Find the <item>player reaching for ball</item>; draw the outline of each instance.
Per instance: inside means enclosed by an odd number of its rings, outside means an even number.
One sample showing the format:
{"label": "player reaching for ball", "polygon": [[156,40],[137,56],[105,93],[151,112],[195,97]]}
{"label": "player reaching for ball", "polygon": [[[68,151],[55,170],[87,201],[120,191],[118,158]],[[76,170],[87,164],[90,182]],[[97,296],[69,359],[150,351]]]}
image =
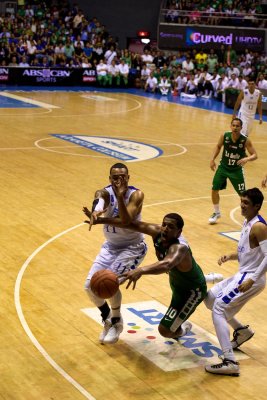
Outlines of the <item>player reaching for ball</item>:
{"label": "player reaching for ball", "polygon": [[124,164],[116,163],[110,168],[109,185],[100,190],[96,191],[91,213],[85,206],[83,211],[90,219],[89,228],[98,221],[99,215],[104,214],[105,217],[114,218],[120,223],[119,227],[110,226],[108,223],[104,225],[103,230],[106,240],[103,245],[90,270],[85,284],[85,288],[90,298],[100,311],[104,325],[104,329],[100,335],[99,341],[104,344],[112,344],[117,342],[123,329],[123,320],[120,312],[122,297],[120,289],[109,299],[110,307],[106,300],[95,295],[91,289],[90,282],[92,277],[96,272],[104,269],[113,271],[116,275],[120,275],[138,266],[146,255],[147,247],[145,243],[143,234],[125,229],[132,221],[141,220],[141,212],[143,203],[144,195],[142,191],[132,186],[128,186],[129,177],[128,173],[128,169]]}
{"label": "player reaching for ball", "polygon": [[[206,278],[211,282],[211,278],[220,281],[223,275],[217,274],[212,274],[204,276],[202,270],[193,257],[191,250],[184,237],[181,235],[184,223],[182,217],[175,213],[170,213],[165,216],[161,225],[137,221],[133,221],[126,227],[131,230],[149,235],[153,238],[156,255],[158,259],[157,263],[132,270],[125,271],[121,274],[122,282],[128,279],[127,289],[132,282],[134,290],[137,280],[143,275],[151,274],[156,275],[165,273],[169,273],[169,280],[172,293],[171,303],[165,315],[162,319],[159,325],[159,333],[163,336],[169,338],[177,338],[182,336],[189,332],[192,326],[188,319],[205,297],[207,293]],[[116,219],[104,218],[100,217],[93,222],[97,224],[105,223],[112,224],[116,229],[121,226],[121,222]],[[91,213],[88,213],[89,218]]]}

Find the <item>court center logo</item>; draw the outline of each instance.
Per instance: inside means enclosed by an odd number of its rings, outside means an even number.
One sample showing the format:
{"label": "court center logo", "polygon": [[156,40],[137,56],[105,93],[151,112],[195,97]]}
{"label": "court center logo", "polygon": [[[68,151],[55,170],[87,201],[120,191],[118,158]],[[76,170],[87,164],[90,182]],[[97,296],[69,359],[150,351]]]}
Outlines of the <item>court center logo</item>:
{"label": "court center logo", "polygon": [[[190,332],[178,340],[165,338],[158,333],[158,326],[166,311],[167,307],[157,301],[143,301],[143,302],[124,304],[122,306],[122,313],[124,321],[124,329],[120,336],[120,340],[116,345],[119,349],[120,343],[126,343],[130,348],[149,360],[163,371],[173,371],[183,369],[188,369],[212,363],[218,363],[218,356],[222,354],[217,338],[198,325],[194,324]],[[101,318],[98,308],[87,308],[80,310],[97,323],[101,324]],[[236,355],[238,360],[250,358],[245,354],[241,352]],[[99,328],[99,332],[103,329],[103,325]],[[95,341],[99,340],[96,336]]]}
{"label": "court center logo", "polygon": [[100,136],[74,135],[56,134],[52,134],[51,136],[64,140],[108,156],[124,161],[133,162],[138,161],[142,161],[158,157],[164,152],[158,147],[140,142],[110,137]]}

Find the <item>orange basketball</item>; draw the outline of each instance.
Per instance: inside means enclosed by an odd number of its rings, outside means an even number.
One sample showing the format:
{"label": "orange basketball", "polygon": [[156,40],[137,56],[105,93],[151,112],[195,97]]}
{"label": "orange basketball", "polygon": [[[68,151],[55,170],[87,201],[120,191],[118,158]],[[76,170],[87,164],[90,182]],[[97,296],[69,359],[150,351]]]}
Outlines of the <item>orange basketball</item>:
{"label": "orange basketball", "polygon": [[103,299],[106,299],[112,297],[117,291],[119,287],[119,283],[117,275],[115,275],[112,271],[108,270],[101,270],[97,272],[92,276],[90,285],[92,290],[95,295]]}

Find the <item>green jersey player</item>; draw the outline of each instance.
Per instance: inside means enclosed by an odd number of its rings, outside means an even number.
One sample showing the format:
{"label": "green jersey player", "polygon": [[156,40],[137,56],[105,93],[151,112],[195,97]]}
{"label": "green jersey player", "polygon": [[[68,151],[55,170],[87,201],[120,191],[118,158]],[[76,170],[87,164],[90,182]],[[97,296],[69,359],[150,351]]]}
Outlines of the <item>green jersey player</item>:
{"label": "green jersey player", "polygon": [[[209,219],[209,224],[215,224],[221,215],[219,205],[220,198],[219,195],[219,191],[225,189],[227,184],[227,179],[229,179],[233,186],[236,192],[240,195],[245,191],[245,182],[243,170],[243,166],[249,161],[253,161],[257,159],[257,154],[250,140],[241,134],[242,122],[239,118],[234,118],[231,123],[231,132],[226,132],[220,136],[219,140],[213,152],[211,161],[210,162],[210,167],[214,172],[216,168],[215,160],[218,155],[223,147],[222,158],[213,178],[212,189],[212,202],[214,206],[214,212]],[[249,156],[245,155],[248,150]]]}

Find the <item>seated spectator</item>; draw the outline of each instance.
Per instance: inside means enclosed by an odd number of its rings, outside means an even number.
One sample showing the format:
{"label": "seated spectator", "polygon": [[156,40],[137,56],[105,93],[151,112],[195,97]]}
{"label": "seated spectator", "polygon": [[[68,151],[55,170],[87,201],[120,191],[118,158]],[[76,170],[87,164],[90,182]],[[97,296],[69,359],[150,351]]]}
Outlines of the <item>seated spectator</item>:
{"label": "seated spectator", "polygon": [[169,69],[167,64],[165,63],[162,68],[161,71],[161,77],[165,76],[164,75],[169,79],[171,75],[171,71]]}
{"label": "seated spectator", "polygon": [[92,64],[88,61],[87,57],[83,56],[81,58],[81,67],[84,68],[91,68],[92,66]]}
{"label": "seated spectator", "polygon": [[108,83],[111,87],[114,83],[115,81],[116,86],[119,86],[120,84],[120,72],[117,64],[116,63],[115,59],[113,59],[109,65],[107,67],[108,72],[107,75],[108,79]]}
{"label": "seated spectator", "polygon": [[169,80],[166,75],[163,75],[158,85],[159,90],[162,95],[168,95],[169,91],[170,93],[171,84]]}
{"label": "seated spectator", "polygon": [[194,97],[196,97],[197,89],[197,85],[195,81],[195,76],[192,72],[190,75],[190,77],[186,84],[185,89],[185,93],[190,95],[194,95]]}
{"label": "seated spectator", "polygon": [[166,58],[164,54],[165,53],[161,51],[157,51],[156,56],[154,58],[153,63],[155,64],[156,68],[162,68],[163,66],[166,62]]}
{"label": "seated spectator", "polygon": [[208,72],[211,74],[213,74],[218,64],[218,59],[212,48],[208,56],[207,60]]}
{"label": "seated spectator", "polygon": [[267,80],[265,79],[263,74],[260,74],[258,79],[257,82],[257,87],[260,89],[267,89]]}
{"label": "seated spectator", "polygon": [[144,88],[146,92],[150,92],[155,93],[155,92],[157,88],[158,82],[157,78],[153,75],[153,72],[150,72],[150,74],[146,81]]}
{"label": "seated spectator", "polygon": [[182,62],[182,68],[183,72],[188,73],[186,74],[190,74],[193,71],[195,67],[193,62],[192,59],[191,60],[189,56],[188,56],[185,58],[187,59]]}
{"label": "seated spectator", "polygon": [[145,82],[146,84],[147,79],[150,75],[151,70],[148,68],[146,64],[145,63],[142,67],[141,72],[141,87],[144,88],[145,86]]}
{"label": "seated spectator", "polygon": [[237,77],[240,75],[240,72],[238,68],[232,63],[231,63],[229,67],[227,69],[227,73],[229,78],[231,78],[234,73]]}
{"label": "seated spectator", "polygon": [[239,83],[239,81],[237,75],[234,73],[233,72],[228,82],[228,84],[227,88],[229,88],[238,89]]}
{"label": "seated spectator", "polygon": [[151,54],[148,49],[145,49],[144,52],[145,53],[141,55],[141,57],[143,64],[148,64],[148,68],[149,66],[149,65],[153,63],[153,58]]}
{"label": "seated spectator", "polygon": [[206,66],[200,76],[200,78],[198,82],[198,96],[200,96],[204,98],[208,98],[212,97],[213,89],[213,87],[211,82],[212,78],[212,75],[208,73],[207,68],[207,66]]}
{"label": "seated spectator", "polygon": [[244,79],[244,76],[240,75],[239,75],[238,79],[239,83],[237,87],[238,90],[243,90],[247,88],[248,87],[248,83],[246,79]]}
{"label": "seated spectator", "polygon": [[128,64],[126,64],[124,59],[121,59],[120,64],[118,66],[118,71],[119,69],[120,76],[125,86],[129,85],[128,84],[129,67]]}
{"label": "seated spectator", "polygon": [[179,72],[177,78],[175,80],[174,85],[174,89],[177,91],[178,95],[185,91],[185,87],[187,82],[186,74],[183,72]]}
{"label": "seated spectator", "polygon": [[106,63],[105,65],[102,58],[96,68],[97,74],[97,80],[100,85],[106,86],[108,79],[107,75],[108,69]]}
{"label": "seated spectator", "polygon": [[20,66],[18,65],[16,56],[13,56],[11,59],[11,60],[8,65],[10,67],[16,67]]}
{"label": "seated spectator", "polygon": [[26,56],[22,56],[22,58],[18,66],[21,67],[29,67],[29,62],[28,64]]}
{"label": "seated spectator", "polygon": [[252,69],[250,65],[250,63],[247,63],[243,69],[242,72],[243,76],[246,77],[250,75],[252,71]]}

